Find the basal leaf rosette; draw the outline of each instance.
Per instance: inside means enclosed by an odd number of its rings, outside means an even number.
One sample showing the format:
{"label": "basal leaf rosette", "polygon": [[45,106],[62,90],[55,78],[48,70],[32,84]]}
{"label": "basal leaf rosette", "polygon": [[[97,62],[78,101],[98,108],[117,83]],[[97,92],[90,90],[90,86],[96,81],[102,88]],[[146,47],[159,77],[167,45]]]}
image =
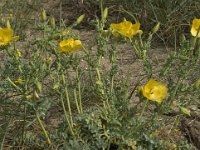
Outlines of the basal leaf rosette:
{"label": "basal leaf rosette", "polygon": [[197,37],[195,36],[200,37],[200,19],[195,19],[197,18],[193,19],[192,23],[191,32],[192,36]]}
{"label": "basal leaf rosette", "polygon": [[156,80],[151,79],[145,84],[147,85],[141,86],[140,85],[139,89],[142,93],[144,97],[145,97],[149,100],[154,101],[158,103],[160,103],[166,98],[168,89],[167,88],[164,84],[161,83],[156,81]]}
{"label": "basal leaf rosette", "polygon": [[76,40],[72,38],[66,40],[64,40],[59,43],[59,51],[62,52],[72,52],[78,50],[82,48],[82,44],[80,40]]}
{"label": "basal leaf rosette", "polygon": [[13,30],[10,28],[0,28],[0,46],[4,46],[10,43],[10,42],[18,40],[20,38],[17,36],[13,36]]}
{"label": "basal leaf rosette", "polygon": [[142,30],[140,30],[140,23],[137,23],[133,24],[129,21],[126,21],[124,18],[124,21],[120,23],[116,24],[114,24],[114,23],[110,25],[111,31],[112,29],[112,33],[115,37],[119,37],[120,35],[126,37],[131,38],[137,34],[140,33],[142,33]]}

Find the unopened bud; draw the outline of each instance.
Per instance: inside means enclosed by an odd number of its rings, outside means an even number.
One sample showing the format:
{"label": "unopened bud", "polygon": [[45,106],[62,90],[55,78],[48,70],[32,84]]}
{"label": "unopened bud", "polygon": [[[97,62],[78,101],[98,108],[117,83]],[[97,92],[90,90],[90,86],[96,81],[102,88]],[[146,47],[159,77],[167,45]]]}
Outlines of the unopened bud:
{"label": "unopened bud", "polygon": [[137,32],[140,36],[141,34],[142,36],[143,32],[142,30],[138,30]]}
{"label": "unopened bud", "polygon": [[41,17],[43,22],[45,22],[47,19],[46,13],[45,9],[42,9],[42,12]]}
{"label": "unopened bud", "polygon": [[40,98],[37,92],[36,91],[35,89],[32,96],[33,101],[34,100],[39,100]]}
{"label": "unopened bud", "polygon": [[42,91],[42,84],[37,80],[39,79],[36,79],[35,84],[39,93],[43,92]]}
{"label": "unopened bud", "polygon": [[50,24],[52,28],[55,28],[56,27],[55,23],[55,19],[52,15],[50,18]]}
{"label": "unopened bud", "polygon": [[32,95],[27,95],[26,98],[28,100],[32,99]]}
{"label": "unopened bud", "polygon": [[75,23],[78,24],[80,24],[83,20],[85,16],[84,14],[80,16],[79,17],[76,21]]}
{"label": "unopened bud", "polygon": [[46,60],[46,61],[48,64],[53,60],[52,57],[48,57]]}
{"label": "unopened bud", "polygon": [[155,33],[159,30],[160,26],[160,22],[159,22],[154,26],[153,31],[153,33]]}
{"label": "unopened bud", "polygon": [[21,84],[26,80],[21,79],[23,78],[19,78],[13,82],[16,84]]}
{"label": "unopened bud", "polygon": [[11,27],[9,19],[7,19],[6,23],[6,27],[10,29],[11,29]]}
{"label": "unopened bud", "polygon": [[102,81],[98,80],[97,79],[96,84],[101,87],[103,86],[103,85]]}
{"label": "unopened bud", "polygon": [[180,107],[180,111],[184,114],[188,116],[191,116],[191,114],[190,110],[184,107]]}
{"label": "unopened bud", "polygon": [[108,15],[108,8],[106,7],[103,12],[103,19],[106,19]]}
{"label": "unopened bud", "polygon": [[42,91],[42,84],[39,82],[37,82],[37,88],[39,93],[43,92]]}
{"label": "unopened bud", "polygon": [[19,49],[16,49],[16,52],[18,57],[22,57],[21,53]]}

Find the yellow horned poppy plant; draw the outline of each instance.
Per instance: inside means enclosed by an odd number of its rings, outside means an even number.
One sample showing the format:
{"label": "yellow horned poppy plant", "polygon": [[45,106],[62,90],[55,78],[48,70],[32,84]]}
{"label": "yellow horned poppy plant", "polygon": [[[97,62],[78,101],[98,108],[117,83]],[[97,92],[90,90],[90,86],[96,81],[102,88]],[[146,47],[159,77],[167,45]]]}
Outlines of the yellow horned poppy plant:
{"label": "yellow horned poppy plant", "polygon": [[12,41],[16,41],[19,37],[18,36],[14,36],[13,38],[13,30],[9,28],[0,28],[0,46],[6,45],[10,43]]}
{"label": "yellow horned poppy plant", "polygon": [[[200,37],[200,19],[193,19],[192,23],[191,32],[192,36],[197,37],[195,36]],[[197,36],[197,34],[198,34],[198,35]]]}
{"label": "yellow horned poppy plant", "polygon": [[75,40],[71,38],[71,39],[64,40],[59,43],[59,50],[62,52],[70,52],[78,50],[82,48],[82,44],[80,40]]}
{"label": "yellow horned poppy plant", "polygon": [[167,95],[167,89],[165,85],[152,79],[148,81],[146,85],[142,86],[139,88],[141,91],[143,95],[143,96],[152,101],[156,101],[156,102],[160,103],[164,100]]}
{"label": "yellow horned poppy plant", "polygon": [[112,31],[113,35],[117,37],[121,35],[126,37],[131,38],[137,34],[140,33],[142,33],[142,30],[140,30],[140,23],[138,23],[132,24],[131,22],[124,20],[123,22],[116,24],[111,24],[110,27]]}

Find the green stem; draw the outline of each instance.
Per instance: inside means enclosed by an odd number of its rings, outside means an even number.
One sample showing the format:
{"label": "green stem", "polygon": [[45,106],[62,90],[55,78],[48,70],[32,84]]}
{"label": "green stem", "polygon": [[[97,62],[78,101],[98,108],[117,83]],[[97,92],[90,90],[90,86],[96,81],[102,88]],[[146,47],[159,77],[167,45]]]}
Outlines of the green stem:
{"label": "green stem", "polygon": [[[81,90],[80,79],[78,73],[78,67],[76,70],[76,74],[78,82],[78,93],[79,103],[80,113],[84,112],[83,111],[82,104],[82,102]],[[78,103],[77,102],[77,104],[78,104]]]}
{"label": "green stem", "polygon": [[101,19],[102,25],[101,26],[101,30],[103,30],[104,24],[105,20],[104,22],[103,11],[104,11],[103,8],[103,0],[99,0],[99,2],[101,13]]}
{"label": "green stem", "polygon": [[62,24],[61,26],[62,22],[62,2],[60,0],[59,9],[60,9],[59,16],[59,22],[61,28]]}
{"label": "green stem", "polygon": [[142,109],[142,111],[139,117],[140,120],[143,115],[146,107],[147,107],[148,101],[146,98],[144,105]]}
{"label": "green stem", "polygon": [[103,85],[103,83],[101,79],[101,75],[98,67],[96,69],[98,80],[98,82],[99,80],[101,84],[102,82],[101,88],[100,86],[101,90],[100,88],[101,92],[101,93],[104,97],[103,103],[104,107],[104,108],[108,108],[110,111],[110,107],[108,99],[105,92],[103,88],[104,88]]}
{"label": "green stem", "polygon": [[80,108],[78,107],[80,107],[78,103],[77,97],[76,94],[77,96],[76,89],[74,89],[74,97],[76,105],[78,112],[79,114],[80,112]]}
{"label": "green stem", "polygon": [[83,48],[84,53],[85,52],[87,59],[88,67],[90,80],[92,84],[93,88],[94,87],[94,83],[93,79],[92,70],[93,66],[91,64],[91,59],[89,51],[84,47]]}
{"label": "green stem", "polygon": [[80,80],[78,83],[78,90],[79,102],[80,112],[82,113],[83,112],[82,103],[81,91]]}
{"label": "green stem", "polygon": [[42,128],[43,133],[46,138],[49,145],[51,144],[51,141],[48,135],[47,131],[46,131],[41,119],[40,118],[39,114],[38,114],[37,110],[35,110],[35,114],[39,123],[41,128]]}
{"label": "green stem", "polygon": [[138,49],[133,42],[131,38],[130,41],[130,42],[133,47],[135,51],[136,56],[141,59],[142,58],[141,54],[141,50]]}
{"label": "green stem", "polygon": [[138,132],[139,129],[143,128],[143,124],[141,124],[141,121],[140,121],[144,113],[145,109],[147,106],[149,100],[146,99],[144,105],[142,109],[142,111],[139,117],[138,118],[138,123],[134,129],[134,131],[130,132],[128,135],[132,134],[133,135]]}
{"label": "green stem", "polygon": [[111,94],[113,92],[114,82],[114,76],[112,76],[111,79]]}
{"label": "green stem", "polygon": [[6,79],[6,80],[11,83],[12,86],[16,89],[20,91],[21,91],[21,88],[20,88],[12,81],[11,80],[8,76]]}
{"label": "green stem", "polygon": [[65,106],[62,94],[61,95],[61,102],[63,109],[65,118],[69,126],[70,131],[72,135],[73,137],[74,135],[74,134],[71,123],[70,123],[67,112]]}
{"label": "green stem", "polygon": [[171,106],[174,99],[176,95],[180,85],[181,79],[179,76],[177,83],[176,84],[175,90],[174,88],[172,95],[171,93],[171,96],[169,100],[169,106]]}
{"label": "green stem", "polygon": [[70,102],[68,89],[67,86],[66,81],[64,77],[64,74],[62,74],[62,78],[65,88],[65,94],[67,102],[69,115],[72,127],[73,127],[73,121],[72,117],[71,106]]}

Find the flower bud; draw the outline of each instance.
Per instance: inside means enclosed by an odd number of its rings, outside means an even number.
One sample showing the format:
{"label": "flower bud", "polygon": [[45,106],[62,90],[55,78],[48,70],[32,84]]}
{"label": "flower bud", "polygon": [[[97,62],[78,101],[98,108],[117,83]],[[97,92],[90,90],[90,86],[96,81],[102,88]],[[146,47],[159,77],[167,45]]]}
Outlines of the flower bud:
{"label": "flower bud", "polygon": [[83,20],[85,16],[84,14],[80,16],[79,17],[76,21],[75,24],[80,24]]}
{"label": "flower bud", "polygon": [[43,92],[42,91],[42,85],[37,79],[35,83],[35,84],[39,93]]}
{"label": "flower bud", "polygon": [[23,78],[19,78],[13,82],[16,84],[21,84],[26,80],[21,79]]}
{"label": "flower bud", "polygon": [[32,99],[32,95],[27,95],[26,98],[28,100]]}
{"label": "flower bud", "polygon": [[184,107],[180,107],[180,111],[184,114],[188,116],[191,116],[191,114],[190,110]]}
{"label": "flower bud", "polygon": [[6,27],[10,29],[11,29],[11,27],[9,19],[7,19],[6,23]]}
{"label": "flower bud", "polygon": [[40,98],[37,92],[36,91],[35,89],[32,96],[33,101],[34,100],[39,100]]}
{"label": "flower bud", "polygon": [[16,49],[16,52],[18,57],[22,57],[21,53],[19,49]]}
{"label": "flower bud", "polygon": [[159,30],[160,26],[160,22],[159,22],[154,26],[153,31],[153,33],[155,33]]}
{"label": "flower bud", "polygon": [[103,19],[105,20],[107,18],[108,14],[108,8],[106,7],[103,12]]}
{"label": "flower bud", "polygon": [[52,57],[48,57],[46,60],[46,61],[48,64],[53,60]]}
{"label": "flower bud", "polygon": [[45,22],[47,19],[46,13],[45,9],[42,9],[41,17],[43,22]]}
{"label": "flower bud", "polygon": [[50,18],[50,24],[52,28],[55,28],[56,27],[55,23],[55,19],[52,15]]}

